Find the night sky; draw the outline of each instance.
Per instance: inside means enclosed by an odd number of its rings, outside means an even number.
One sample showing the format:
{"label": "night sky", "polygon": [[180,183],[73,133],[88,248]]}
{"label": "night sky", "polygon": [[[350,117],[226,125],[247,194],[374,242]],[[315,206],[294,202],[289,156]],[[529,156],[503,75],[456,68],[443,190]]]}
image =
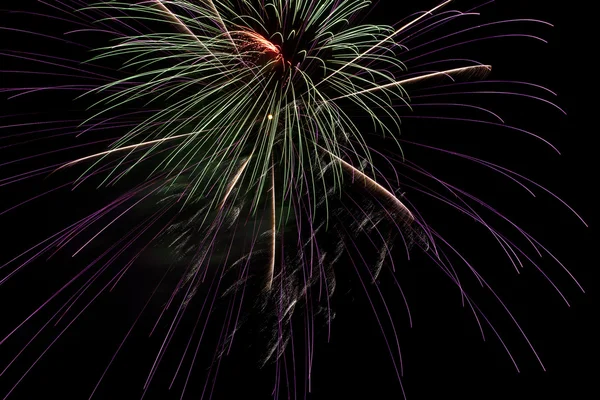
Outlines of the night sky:
{"label": "night sky", "polygon": [[[424,217],[467,255],[510,307],[547,368],[545,373],[512,322],[489,294],[478,288],[476,279],[464,280],[506,342],[522,372],[518,372],[492,331],[487,328],[484,342],[471,312],[461,306],[460,292],[427,257],[415,250],[410,263],[400,250],[395,251],[397,275],[408,299],[413,325],[410,329],[402,298],[392,282],[380,283],[390,304],[403,355],[404,375],[402,382],[408,399],[597,399],[599,391],[592,378],[597,375],[597,310],[591,306],[596,288],[592,276],[597,264],[592,234],[595,229],[592,212],[596,179],[593,175],[595,126],[585,120],[596,117],[584,95],[590,91],[594,65],[586,61],[591,49],[585,50],[589,26],[582,19],[582,8],[571,2],[501,0],[480,10],[487,20],[534,18],[550,22],[555,26],[535,29],[517,23],[511,31],[540,34],[549,44],[525,38],[506,38],[479,42],[457,51],[457,57],[469,56],[494,67],[488,79],[527,81],[545,86],[559,94],[553,100],[568,113],[567,117],[545,103],[498,95],[485,97],[485,104],[513,125],[536,132],[558,147],[561,157],[544,145],[518,133],[471,124],[405,118],[401,137],[470,154],[510,168],[550,189],[575,209],[591,226],[586,229],[565,207],[538,189],[536,198],[498,176],[449,157],[428,158],[429,153],[407,146],[407,157],[484,198],[525,229],[557,256],[588,292],[583,294],[559,265],[546,256],[538,262],[570,301],[570,309],[548,283],[530,264],[518,276],[491,236],[471,221],[441,207],[427,207]],[[112,354],[162,275],[163,262],[148,255],[143,274],[128,275],[112,293],[102,296],[54,345],[8,399],[87,399]],[[317,332],[311,399],[402,399],[401,389],[371,307],[345,260],[336,267],[338,286],[333,301],[335,312],[331,343],[327,343],[326,329]],[[2,263],[112,198],[111,189],[97,192],[93,186],[57,192],[0,217],[3,235],[0,257]],[[40,260],[0,288],[0,338],[6,335],[53,292],[54,288],[79,267],[67,253],[46,261]],[[231,355],[224,358],[212,399],[269,399],[273,384],[273,367],[257,369],[252,335],[235,339]],[[96,399],[137,399],[155,354],[156,341],[147,339],[156,314],[146,316],[97,393]],[[1,93],[2,116],[34,111],[63,118],[85,115],[74,102],[66,109],[71,93],[35,95],[8,100],[9,95]],[[25,161],[19,165],[2,163],[50,150],[38,143],[11,148],[10,128],[0,132],[0,178],[65,160],[65,153]],[[34,36],[11,31],[0,31],[0,49],[21,49],[77,57],[85,54]],[[434,1],[380,1],[366,21],[391,24],[408,14],[434,6]],[[56,186],[55,176],[0,187],[0,210]],[[8,13],[13,5],[2,3],[0,26],[55,33],[65,31],[60,22]],[[0,395],[4,395],[56,335],[46,334],[0,380]],[[0,347],[0,366],[4,365],[46,320],[42,314],[23,329],[16,339]],[[165,366],[163,377],[144,399],[179,399],[181,390],[165,391],[172,372]],[[18,76],[1,72],[1,87],[15,87],[55,79],[41,76]],[[204,383],[204,372],[198,367],[185,398],[200,398]],[[1,71],[27,69],[30,63],[0,56]],[[45,7],[28,0],[13,7],[43,14]],[[455,7],[466,10],[471,2],[456,1]],[[38,117],[29,115],[19,121],[30,122]],[[164,363],[177,366],[173,356]],[[85,150],[75,149],[71,158]]]}

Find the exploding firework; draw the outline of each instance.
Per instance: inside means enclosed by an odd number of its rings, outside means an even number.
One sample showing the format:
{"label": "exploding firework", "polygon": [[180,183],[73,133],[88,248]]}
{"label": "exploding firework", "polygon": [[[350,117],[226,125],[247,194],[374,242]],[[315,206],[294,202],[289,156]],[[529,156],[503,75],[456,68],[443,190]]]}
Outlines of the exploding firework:
{"label": "exploding firework", "polygon": [[[547,98],[554,94],[544,87],[526,82],[486,80],[493,67],[451,54],[455,49],[492,39],[515,37],[544,41],[535,34],[489,31],[514,24],[545,28],[550,24],[530,18],[473,23],[487,4],[458,12],[447,0],[390,26],[367,23],[373,4],[363,0],[236,0],[152,0],[135,2],[70,0],[48,5],[44,16],[28,10],[16,15],[54,20],[63,32],[4,27],[5,31],[54,43],[51,52],[18,48],[3,51],[6,60],[33,68],[6,71],[17,78],[3,90],[13,101],[42,94],[47,101],[36,114],[6,115],[4,149],[28,148],[32,153],[0,164],[15,168],[0,181],[1,186],[34,188],[37,192],[6,207],[2,214],[13,215],[31,203],[56,194],[98,188],[98,200],[85,191],[85,204],[74,204],[71,221],[2,264],[1,285],[12,285],[47,258],[68,266],[44,285],[42,300],[24,317],[19,314],[0,342],[11,349],[2,371],[15,377],[5,395],[14,395],[31,372],[103,298],[125,286],[128,307],[137,309],[96,373],[88,391],[90,399],[108,392],[110,376],[129,346],[139,346],[139,335],[150,336],[142,369],[137,395],[146,396],[165,387],[180,397],[195,394],[209,399],[213,394],[221,364],[237,342],[250,347],[259,367],[274,371],[274,396],[297,397],[312,390],[313,361],[320,331],[330,340],[339,278],[351,277],[365,293],[400,383],[404,367],[392,310],[385,300],[383,286],[394,286],[406,302],[396,266],[417,253],[435,265],[457,286],[463,305],[470,310],[483,335],[496,336],[518,370],[517,363],[496,327],[463,282],[473,279],[495,299],[543,367],[542,362],[517,320],[479,270],[426,215],[431,200],[482,226],[517,272],[527,266],[538,271],[565,298],[535,258],[549,255],[570,277],[570,273],[538,240],[478,196],[434,173],[412,154],[424,151],[469,162],[493,172],[530,193],[544,192],[581,219],[563,200],[530,179],[490,161],[405,137],[401,121],[412,118],[474,124],[528,136],[555,150],[550,142],[530,131],[510,125],[483,104],[447,99],[468,94],[517,96],[563,111]],[[67,97],[76,100],[64,107],[57,104]],[[443,110],[435,114],[418,114],[425,109]],[[36,73],[30,82],[18,79]],[[148,285],[148,276],[160,277]]]}

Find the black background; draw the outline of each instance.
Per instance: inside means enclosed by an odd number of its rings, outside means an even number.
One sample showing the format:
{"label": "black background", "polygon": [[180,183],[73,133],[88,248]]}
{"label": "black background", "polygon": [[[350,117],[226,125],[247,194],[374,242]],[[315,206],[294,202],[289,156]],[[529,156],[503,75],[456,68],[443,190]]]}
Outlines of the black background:
{"label": "black background", "polygon": [[[544,194],[533,200],[506,183],[506,188],[483,173],[473,171],[465,185],[500,208],[555,253],[586,288],[585,295],[546,257],[541,263],[571,302],[570,309],[531,266],[518,277],[509,264],[472,225],[449,217],[443,209],[431,209],[426,216],[468,254],[511,308],[547,367],[544,373],[516,330],[497,307],[490,312],[522,370],[518,374],[498,341],[487,331],[488,340],[483,343],[471,314],[461,307],[458,291],[425,256],[416,256],[411,263],[400,262],[404,271],[398,274],[409,299],[414,326],[409,329],[406,315],[399,306],[394,316],[403,352],[405,371],[403,382],[408,399],[459,398],[463,399],[596,398],[599,392],[592,380],[597,371],[596,336],[597,311],[591,307],[596,288],[592,276],[597,264],[592,238],[594,223],[592,212],[597,181],[593,173],[595,125],[586,123],[595,119],[587,95],[592,89],[593,66],[588,46],[590,26],[584,22],[585,13],[577,3],[503,0],[481,9],[484,14],[496,20],[507,18],[536,18],[554,23],[554,28],[541,30],[548,44],[512,38],[479,44],[470,51],[480,61],[495,66],[490,79],[516,79],[545,85],[558,93],[557,103],[569,113],[566,117],[543,105],[496,97],[488,103],[494,110],[509,116],[516,125],[528,128],[551,140],[563,154],[559,157],[541,144],[512,133],[496,133],[494,143],[473,139],[482,129],[459,126],[444,126],[444,137],[439,123],[404,122],[405,137],[431,143],[443,142],[448,148],[472,152],[516,170],[546,186],[580,212],[592,228],[586,229],[562,206]],[[401,391],[371,309],[359,287],[341,283],[331,344],[320,334],[314,363],[312,399],[339,398],[401,398]],[[144,300],[125,301],[135,284],[131,282],[75,324],[9,398],[20,399],[49,398],[86,399],[117,340],[125,331]],[[80,204],[93,201],[80,192],[73,198],[56,197],[31,206],[17,215],[0,216],[3,235],[2,261],[54,229],[59,221],[86,208]],[[54,267],[67,265],[61,258],[28,273],[2,289],[2,333],[7,331],[51,291]],[[256,371],[252,363],[243,357],[246,344],[241,339],[233,356],[227,358],[213,398],[268,398],[272,384],[272,370]],[[146,375],[153,352],[141,344],[128,351],[98,398],[139,398],[139,379]],[[376,22],[392,23],[408,13],[433,6],[432,2],[399,2],[388,0],[380,2],[369,17]],[[472,171],[458,163],[442,164],[446,161],[424,160],[428,166],[459,182]],[[32,194],[40,188],[23,185],[1,189],[3,205],[31,190]],[[20,109],[30,100],[34,109],[43,103],[36,99],[8,101],[4,107],[9,113]],[[0,385],[10,387],[20,375],[7,373]],[[27,29],[61,31],[55,23]],[[481,307],[496,307],[491,299],[480,295]],[[400,304],[398,293],[391,290],[387,301]],[[137,286],[150,287],[155,273]],[[23,36],[11,35],[12,49]],[[14,158],[15,153],[2,152],[2,160]],[[33,351],[19,369],[35,359]]]}

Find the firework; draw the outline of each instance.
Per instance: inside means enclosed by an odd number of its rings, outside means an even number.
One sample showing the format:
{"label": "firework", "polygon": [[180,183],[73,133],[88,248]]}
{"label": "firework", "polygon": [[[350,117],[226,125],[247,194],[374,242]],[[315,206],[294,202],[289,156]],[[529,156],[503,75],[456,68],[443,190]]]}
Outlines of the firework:
{"label": "firework", "polygon": [[[145,272],[135,268],[155,261],[163,271],[143,297],[144,301],[90,388],[90,399],[95,397],[137,331],[144,330],[154,340],[140,388],[142,396],[163,385],[183,397],[195,389],[202,397],[211,398],[221,363],[237,341],[251,340],[255,345],[259,367],[271,366],[275,375],[274,397],[292,396],[311,391],[316,332],[324,331],[330,339],[334,315],[334,296],[340,275],[351,274],[365,291],[400,383],[403,366],[394,320],[380,288],[382,280],[395,283],[405,297],[395,274],[400,253],[407,259],[415,252],[425,255],[458,287],[463,304],[470,309],[481,330],[496,336],[518,370],[517,364],[497,329],[463,285],[465,270],[496,299],[542,366],[542,362],[519,324],[486,279],[442,233],[426,220],[418,201],[419,196],[433,199],[484,227],[517,271],[529,263],[564,297],[533,256],[549,255],[562,265],[539,241],[483,200],[434,174],[405,154],[403,148],[412,146],[459,158],[489,169],[528,190],[548,193],[580,218],[569,206],[542,186],[498,164],[432,145],[414,142],[401,136],[401,119],[415,117],[420,106],[462,110],[476,115],[426,115],[421,118],[456,120],[503,129],[532,137],[555,150],[552,144],[537,134],[505,124],[498,114],[479,104],[433,99],[472,94],[519,96],[563,111],[544,96],[552,93],[546,88],[529,83],[488,81],[517,89],[473,89],[491,73],[491,65],[445,55],[462,45],[509,36],[544,41],[536,35],[519,33],[481,34],[487,28],[519,23],[542,27],[550,24],[532,19],[497,21],[469,25],[469,18],[479,15],[481,6],[459,12],[446,0],[391,26],[366,23],[372,3],[362,0],[169,1],[153,0],[135,2],[71,0],[48,6],[48,17],[74,26],[64,36],[7,27],[2,29],[59,43],[55,49],[84,47],[86,59],[26,50],[5,50],[5,58],[33,65],[39,77],[61,82],[5,87],[10,99],[62,91],[75,92],[71,116],[6,124],[8,147],[61,144],[3,164],[24,166],[0,181],[3,187],[42,178],[54,186],[7,207],[3,214],[19,212],[20,207],[62,189],[100,188],[110,199],[1,265],[3,286],[38,265],[38,259],[59,257],[66,253],[78,266],[32,312],[12,325],[0,343],[12,349],[2,373],[21,368],[6,394],[9,398],[45,354],[105,295]],[[191,389],[196,372],[204,377],[200,387]],[[20,360],[41,347],[28,365]],[[76,144],[61,145],[73,137]]]}

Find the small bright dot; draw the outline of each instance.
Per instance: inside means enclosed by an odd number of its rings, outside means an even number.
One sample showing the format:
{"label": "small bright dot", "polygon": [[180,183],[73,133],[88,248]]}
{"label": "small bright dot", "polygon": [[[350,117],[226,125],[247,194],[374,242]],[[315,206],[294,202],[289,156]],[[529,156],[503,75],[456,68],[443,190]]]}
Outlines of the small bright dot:
{"label": "small bright dot", "polygon": [[273,115],[271,114],[269,114],[268,117],[269,120],[272,120],[273,119]]}

